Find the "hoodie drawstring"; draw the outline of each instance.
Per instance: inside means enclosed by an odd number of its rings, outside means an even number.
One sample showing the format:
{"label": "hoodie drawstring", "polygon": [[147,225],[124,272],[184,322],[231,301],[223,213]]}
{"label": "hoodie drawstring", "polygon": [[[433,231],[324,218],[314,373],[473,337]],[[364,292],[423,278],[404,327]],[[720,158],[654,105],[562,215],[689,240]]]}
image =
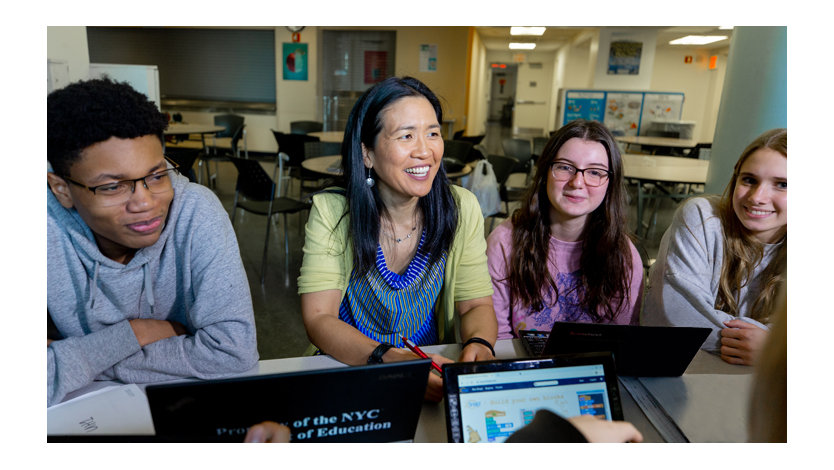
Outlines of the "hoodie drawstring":
{"label": "hoodie drawstring", "polygon": [[146,263],[143,265],[144,283],[144,288],[146,299],[150,307],[152,317],[154,313],[154,303],[153,286],[152,279],[150,271],[150,263]]}
{"label": "hoodie drawstring", "polygon": [[97,282],[99,271],[100,263],[96,260],[94,270],[94,274],[89,285],[89,295],[90,299],[88,303],[88,310],[93,309],[95,304],[97,290]]}

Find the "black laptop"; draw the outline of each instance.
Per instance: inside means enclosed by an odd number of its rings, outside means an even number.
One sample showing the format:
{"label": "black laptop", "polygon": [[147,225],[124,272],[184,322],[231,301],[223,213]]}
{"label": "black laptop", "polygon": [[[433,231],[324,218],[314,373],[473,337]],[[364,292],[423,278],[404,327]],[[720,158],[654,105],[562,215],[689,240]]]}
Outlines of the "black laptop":
{"label": "black laptop", "polygon": [[613,353],[618,375],[628,376],[680,376],[686,369],[711,331],[709,328],[624,325],[569,322],[556,322],[550,333],[524,330],[520,331],[520,336],[527,352],[532,356],[544,356],[558,354],[597,351],[609,351]]}
{"label": "black laptop", "polygon": [[250,426],[268,420],[286,424],[292,432],[291,442],[396,442],[413,440],[422,407],[430,366],[430,359],[373,365],[335,368],[217,380],[146,386],[146,391],[157,439],[163,441],[220,441],[241,442]]}
{"label": "black laptop", "polygon": [[443,364],[447,433],[448,442],[504,442],[512,433],[531,422],[537,410],[546,409],[565,417],[589,414],[612,420],[623,420],[622,408],[613,359],[610,353],[572,354],[543,358]]}

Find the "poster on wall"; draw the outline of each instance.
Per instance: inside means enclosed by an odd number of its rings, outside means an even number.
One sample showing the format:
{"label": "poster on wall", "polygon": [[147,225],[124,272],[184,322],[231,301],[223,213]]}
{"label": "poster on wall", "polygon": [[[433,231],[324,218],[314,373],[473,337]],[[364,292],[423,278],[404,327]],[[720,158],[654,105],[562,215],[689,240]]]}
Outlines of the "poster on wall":
{"label": "poster on wall", "polygon": [[645,125],[655,121],[664,122],[675,121],[679,120],[682,114],[682,108],[684,99],[683,95],[670,93],[666,94],[662,93],[647,94],[645,100],[642,111],[641,121]]}
{"label": "poster on wall", "polygon": [[283,43],[283,80],[295,80],[308,81],[308,44],[304,43]]}
{"label": "poster on wall", "polygon": [[638,134],[640,122],[644,93],[638,92],[633,93],[625,92],[608,92],[606,99],[606,108],[604,122],[614,135],[621,136],[634,136]]}
{"label": "poster on wall", "polygon": [[565,123],[578,119],[595,120],[603,123],[603,114],[605,107],[605,92],[601,91],[569,91],[566,95]]}
{"label": "poster on wall", "polygon": [[387,61],[387,51],[364,51],[364,84],[374,84],[386,79]]}
{"label": "poster on wall", "polygon": [[607,75],[638,75],[639,73],[643,42],[636,41],[619,40],[621,41],[612,41],[610,45],[608,66]]}
{"label": "poster on wall", "polygon": [[419,60],[421,72],[437,72],[437,44],[422,44],[420,47],[420,56]]}

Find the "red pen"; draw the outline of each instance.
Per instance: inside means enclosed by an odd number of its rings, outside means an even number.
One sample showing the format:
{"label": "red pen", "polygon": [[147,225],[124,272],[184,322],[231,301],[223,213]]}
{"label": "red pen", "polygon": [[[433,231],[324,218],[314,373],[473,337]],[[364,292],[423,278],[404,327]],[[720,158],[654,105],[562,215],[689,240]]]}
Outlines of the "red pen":
{"label": "red pen", "polygon": [[[424,353],[418,346],[406,337],[401,337],[406,347],[419,356],[420,358],[427,359],[430,357]],[[438,372],[442,373],[442,368],[436,363],[432,359],[431,366]]]}

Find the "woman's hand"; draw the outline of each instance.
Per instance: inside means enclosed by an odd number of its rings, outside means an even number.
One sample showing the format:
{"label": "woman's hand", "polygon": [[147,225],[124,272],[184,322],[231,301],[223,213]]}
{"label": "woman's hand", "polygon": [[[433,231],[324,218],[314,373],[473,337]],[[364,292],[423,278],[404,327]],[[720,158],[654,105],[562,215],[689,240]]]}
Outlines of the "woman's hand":
{"label": "woman's hand", "polygon": [[490,349],[486,346],[480,343],[473,342],[468,345],[461,351],[460,358],[460,362],[468,362],[492,360],[495,359]]}
{"label": "woman's hand", "polygon": [[643,438],[642,434],[630,423],[625,421],[610,421],[597,417],[589,415],[581,415],[568,418],[569,422],[582,433],[589,442],[604,443],[642,442]]}
{"label": "woman's hand", "polygon": [[290,431],[288,427],[272,421],[265,421],[249,428],[244,439],[244,443],[289,443],[291,436]]}
{"label": "woman's hand", "polygon": [[[444,396],[443,385],[443,378],[432,368],[429,373],[429,377],[425,394],[424,396],[425,400],[435,402],[440,402]],[[447,363],[453,363],[454,361],[438,354],[427,354],[436,364],[441,365]]]}
{"label": "woman's hand", "polygon": [[728,327],[721,330],[721,342],[720,357],[726,362],[733,364],[752,365],[760,352],[767,336],[768,331],[748,322],[741,320],[735,319],[723,323]]}
{"label": "woman's hand", "polygon": [[[468,300],[457,302],[457,308],[460,313],[460,336],[464,341],[473,337],[479,337],[494,345],[497,340],[497,333],[498,327],[491,296],[487,296]],[[472,343],[461,351],[459,358],[461,362],[469,362],[479,360],[494,360],[490,350],[484,345]]]}

